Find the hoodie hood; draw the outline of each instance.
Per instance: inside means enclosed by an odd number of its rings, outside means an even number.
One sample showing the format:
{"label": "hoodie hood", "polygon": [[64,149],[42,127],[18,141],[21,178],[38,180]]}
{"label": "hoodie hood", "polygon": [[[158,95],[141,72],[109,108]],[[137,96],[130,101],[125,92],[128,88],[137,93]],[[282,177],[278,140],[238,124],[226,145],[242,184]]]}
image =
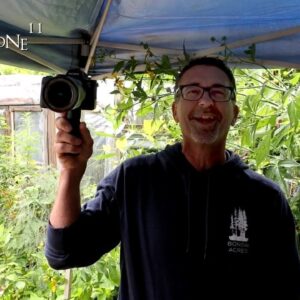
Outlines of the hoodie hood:
{"label": "hoodie hood", "polygon": [[226,172],[232,170],[236,171],[237,169],[244,170],[249,168],[241,159],[238,155],[229,150],[226,150],[226,160],[224,164],[214,166],[209,169],[201,171],[197,171],[190,163],[186,158],[182,152],[182,143],[175,143],[177,144],[167,146],[164,151],[160,152],[160,154],[164,160],[165,160],[179,171],[184,173],[189,172],[203,172],[203,173],[207,172],[212,173],[221,170]]}

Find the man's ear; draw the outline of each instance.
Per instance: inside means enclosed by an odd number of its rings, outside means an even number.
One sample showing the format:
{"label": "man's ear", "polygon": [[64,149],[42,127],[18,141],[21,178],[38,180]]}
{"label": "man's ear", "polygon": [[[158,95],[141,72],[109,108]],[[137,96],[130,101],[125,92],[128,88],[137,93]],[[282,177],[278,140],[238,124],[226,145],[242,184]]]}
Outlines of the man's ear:
{"label": "man's ear", "polygon": [[172,104],[172,112],[174,120],[178,123],[179,122],[177,112],[177,103],[175,100]]}
{"label": "man's ear", "polygon": [[235,103],[233,109],[234,110],[234,114],[231,124],[233,126],[235,125],[239,112],[239,108]]}

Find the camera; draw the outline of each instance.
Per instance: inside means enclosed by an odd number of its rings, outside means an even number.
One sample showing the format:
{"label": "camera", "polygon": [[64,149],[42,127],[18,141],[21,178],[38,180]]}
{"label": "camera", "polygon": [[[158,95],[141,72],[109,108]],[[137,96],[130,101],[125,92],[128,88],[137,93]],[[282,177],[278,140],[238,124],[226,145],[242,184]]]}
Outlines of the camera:
{"label": "camera", "polygon": [[90,79],[87,74],[86,74],[80,70],[69,70],[66,75],[60,74],[54,77],[50,76],[43,77],[41,86],[40,105],[43,108],[47,108],[56,112],[67,112],[73,110],[94,110],[96,105],[97,87],[98,85],[96,80]]}

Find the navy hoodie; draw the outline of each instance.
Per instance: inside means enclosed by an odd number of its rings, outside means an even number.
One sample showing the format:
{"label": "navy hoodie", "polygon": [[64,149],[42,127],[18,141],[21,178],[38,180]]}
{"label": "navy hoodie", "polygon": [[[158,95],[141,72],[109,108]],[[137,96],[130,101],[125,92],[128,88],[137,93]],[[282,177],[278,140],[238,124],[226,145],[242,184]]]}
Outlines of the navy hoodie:
{"label": "navy hoodie", "polygon": [[177,144],[155,154],[135,157],[124,162],[100,182],[94,199],[84,204],[80,217],[73,225],[63,229],[55,229],[49,224],[47,233],[46,256],[50,265],[56,269],[62,269],[86,266],[94,263],[102,256],[120,243],[121,247],[120,259],[121,279],[118,300],[177,300],[229,298],[234,299],[300,299],[300,266],[295,237],[295,223],[289,206],[282,192],[275,183],[249,169],[238,156],[228,151],[226,163],[201,172],[193,168],[181,152],[181,144]]}

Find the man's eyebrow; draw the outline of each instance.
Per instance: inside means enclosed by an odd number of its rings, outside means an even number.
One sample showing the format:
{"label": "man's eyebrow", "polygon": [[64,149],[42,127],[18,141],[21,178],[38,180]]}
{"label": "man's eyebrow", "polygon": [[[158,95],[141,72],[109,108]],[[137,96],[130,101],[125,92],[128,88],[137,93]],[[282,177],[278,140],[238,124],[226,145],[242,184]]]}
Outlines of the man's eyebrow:
{"label": "man's eyebrow", "polygon": [[199,85],[199,83],[195,82],[190,82],[192,83],[180,84],[179,83],[179,87],[181,85]]}

